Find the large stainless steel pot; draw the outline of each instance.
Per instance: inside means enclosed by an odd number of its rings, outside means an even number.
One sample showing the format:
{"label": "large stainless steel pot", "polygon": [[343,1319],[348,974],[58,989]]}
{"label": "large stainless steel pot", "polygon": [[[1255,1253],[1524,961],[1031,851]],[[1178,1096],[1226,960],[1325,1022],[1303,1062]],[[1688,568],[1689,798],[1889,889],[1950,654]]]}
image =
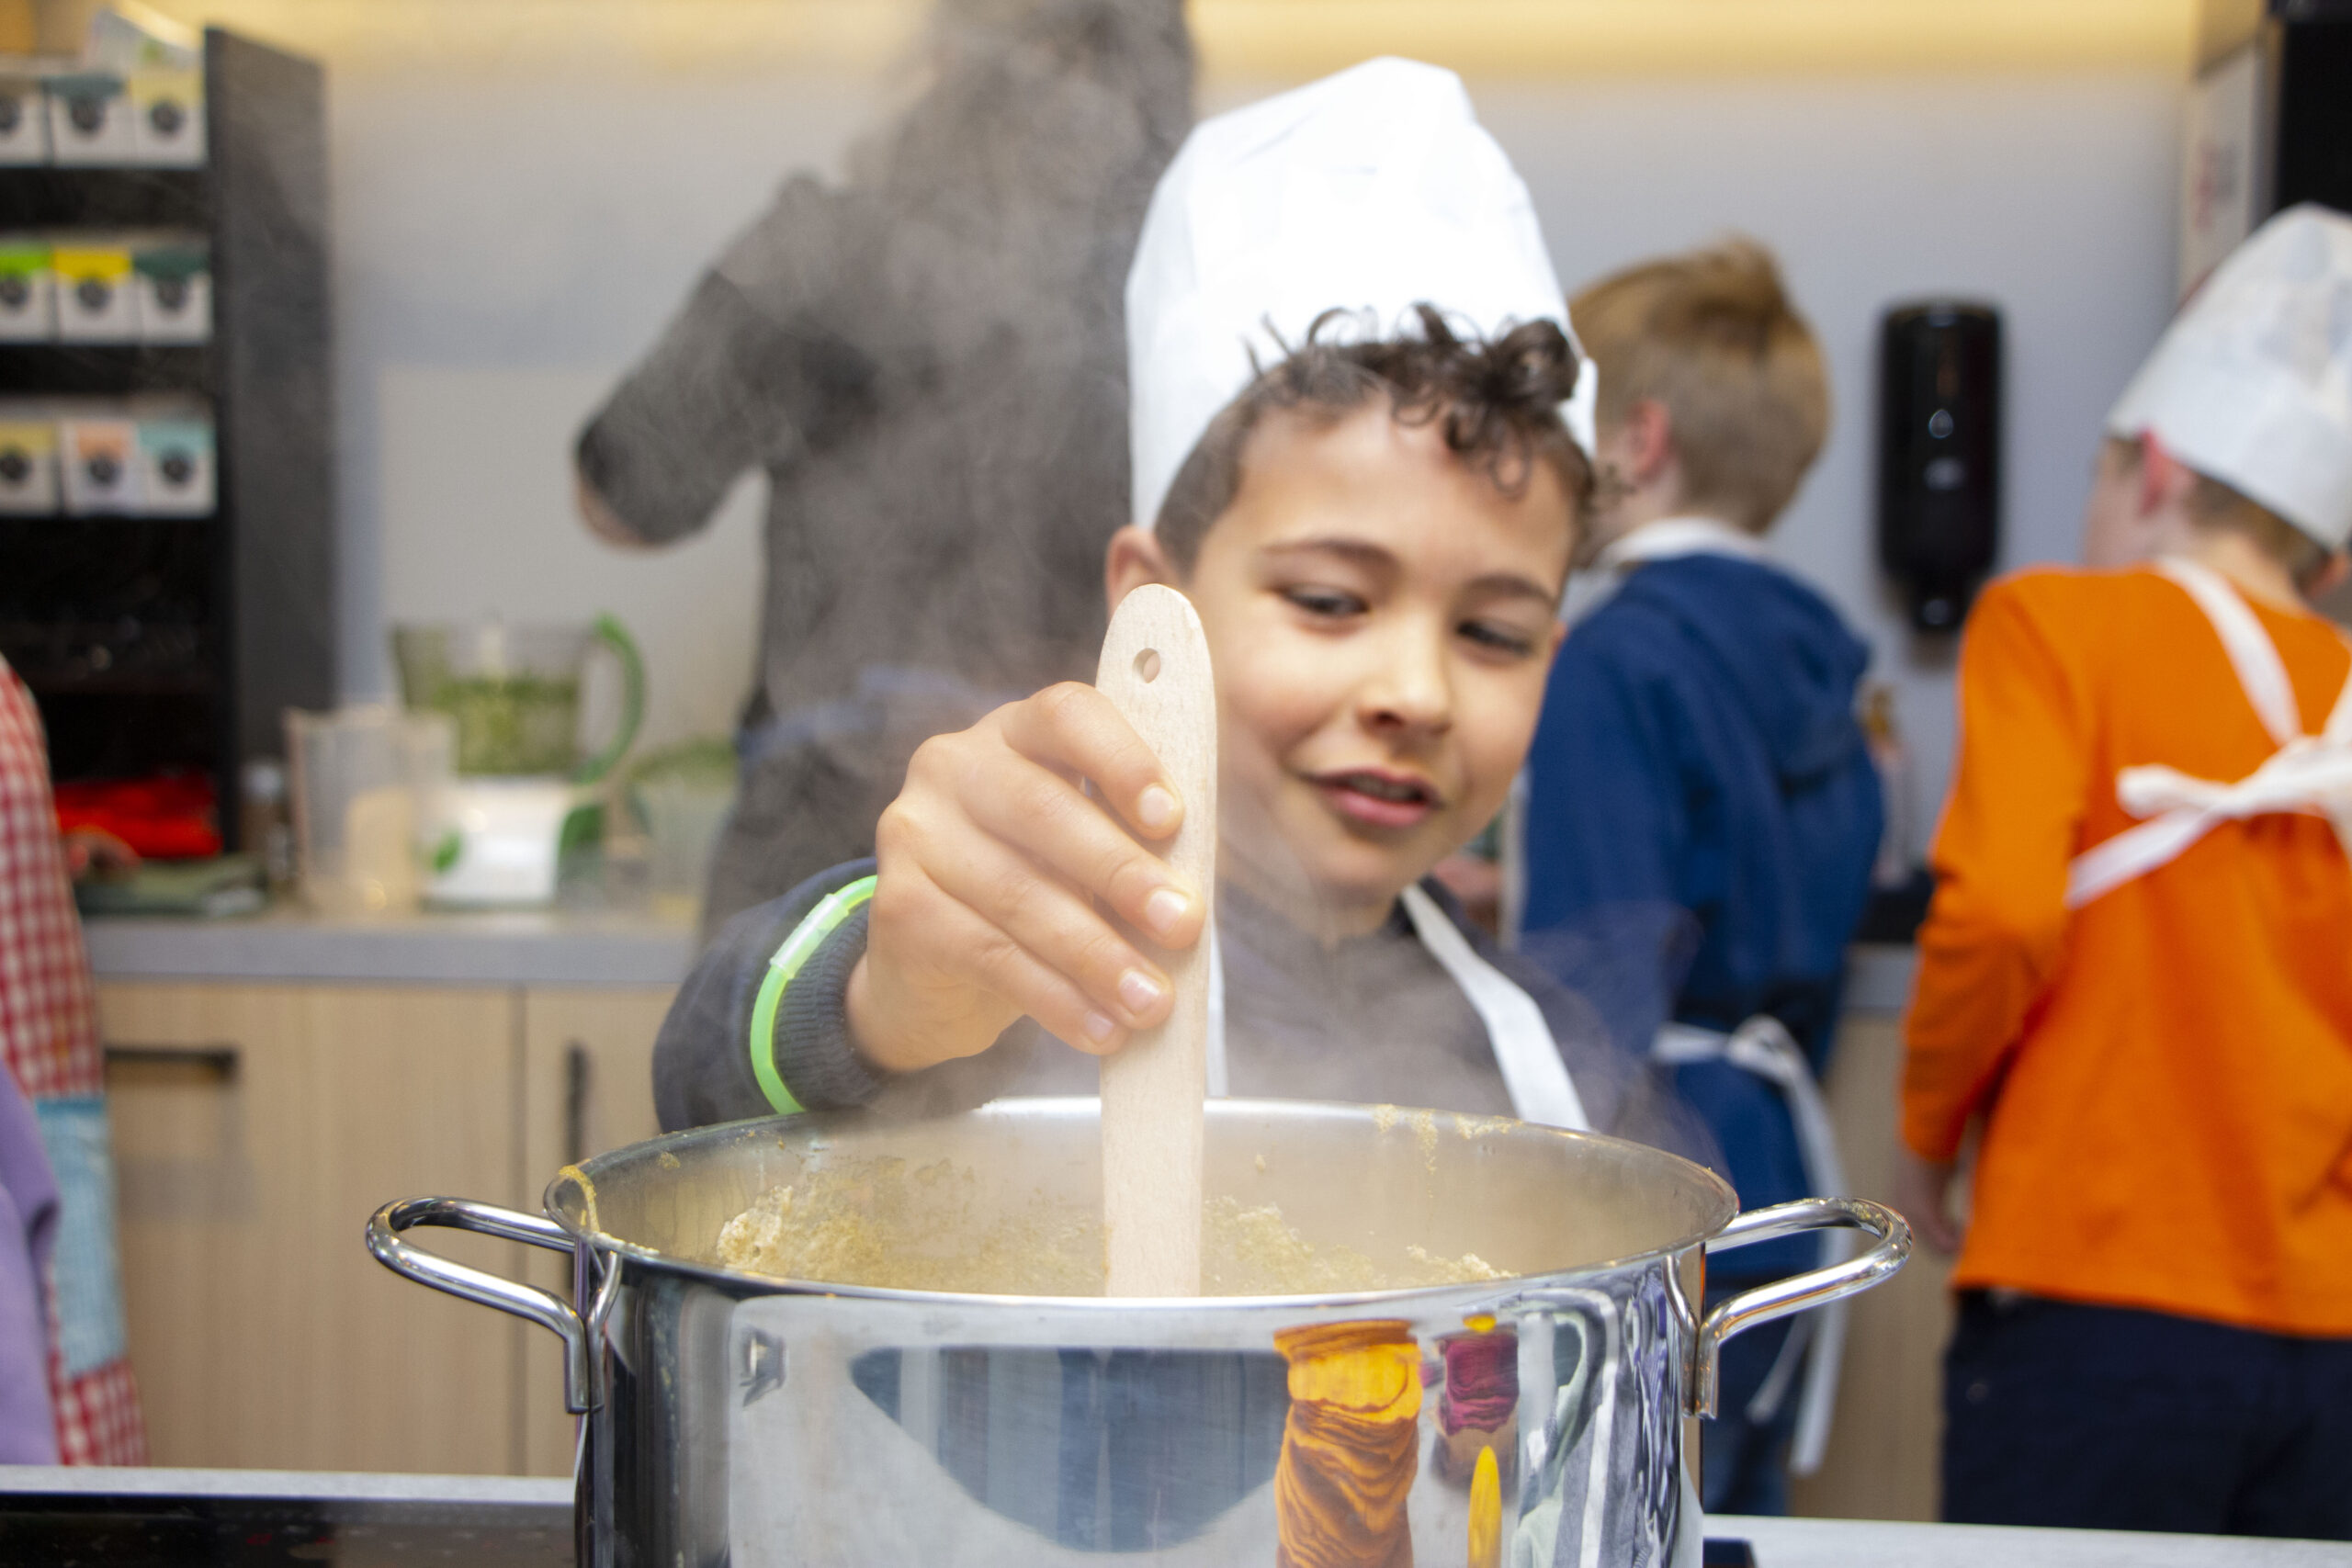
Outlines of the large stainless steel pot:
{"label": "large stainless steel pot", "polygon": [[[1505,1280],[1341,1296],[1151,1300],[956,1295],[779,1281],[709,1263],[721,1225],[768,1189],[877,1155],[954,1163],[979,1217],[1048,1202],[1085,1213],[1100,1201],[1095,1100],[1001,1101],[956,1119],[911,1125],[819,1115],[698,1130],[628,1147],[567,1169],[547,1190],[545,1219],[447,1198],[390,1203],[369,1223],[370,1250],[407,1278],[545,1324],[564,1340],[570,1406],[583,1415],[577,1477],[583,1563],[605,1565],[1042,1565],[1128,1556],[1170,1563],[1420,1564],[1696,1564],[1701,1535],[1683,1417],[1712,1413],[1719,1347],[1740,1329],[1865,1289],[1901,1267],[1911,1241],[1899,1215],[1862,1200],[1816,1199],[1738,1216],[1729,1187],[1705,1169],[1650,1147],[1503,1121],[1302,1102],[1212,1101],[1206,1139],[1208,1192],[1280,1209],[1303,1235],[1392,1258],[1411,1242],[1451,1256],[1473,1252],[1518,1276]],[[1704,1252],[1826,1226],[1855,1226],[1877,1238],[1862,1256],[1729,1298],[1700,1316]],[[400,1234],[423,1224],[456,1226],[571,1252],[582,1312],[556,1296],[424,1252]]]}

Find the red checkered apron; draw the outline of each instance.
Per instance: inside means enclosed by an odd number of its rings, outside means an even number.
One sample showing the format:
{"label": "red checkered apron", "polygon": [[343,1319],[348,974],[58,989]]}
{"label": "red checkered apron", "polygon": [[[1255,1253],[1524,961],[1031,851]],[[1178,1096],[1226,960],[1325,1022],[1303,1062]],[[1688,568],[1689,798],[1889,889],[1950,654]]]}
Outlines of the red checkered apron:
{"label": "red checkered apron", "polygon": [[[92,983],[51,795],[47,753],[38,711],[18,677],[0,660],[0,1055],[29,1100],[103,1092],[103,1061],[96,1022]],[[61,1458],[67,1464],[144,1464],[146,1437],[129,1361],[117,1359],[67,1377],[53,1323],[49,1359]]]}

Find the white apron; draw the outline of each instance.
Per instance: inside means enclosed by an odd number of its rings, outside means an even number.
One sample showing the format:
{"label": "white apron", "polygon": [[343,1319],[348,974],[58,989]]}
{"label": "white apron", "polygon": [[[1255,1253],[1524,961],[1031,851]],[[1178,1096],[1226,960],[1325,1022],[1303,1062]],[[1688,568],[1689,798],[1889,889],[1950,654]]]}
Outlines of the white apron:
{"label": "white apron", "polygon": [[[1464,934],[1425,891],[1416,885],[1404,889],[1400,901],[1419,939],[1458,987],[1484,1023],[1516,1116],[1519,1120],[1577,1131],[1590,1131],[1590,1122],[1539,1005],[1530,994],[1477,953]],[[1225,987],[1221,953],[1212,931],[1209,963],[1209,1023],[1206,1063],[1209,1096],[1222,1099],[1229,1093],[1225,1027]]]}
{"label": "white apron", "polygon": [[2310,812],[2327,818],[2348,854],[2352,854],[2352,678],[2348,678],[2320,736],[2306,736],[2285,664],[2254,611],[2221,574],[2189,560],[2166,557],[2153,567],[2183,589],[2211,623],[2253,709],[2278,748],[2254,773],[2232,784],[2199,780],[2160,764],[2125,768],[2116,778],[2117,798],[2128,812],[2145,820],[2084,852],[2070,864],[2066,903],[2078,909],[2112,889],[2169,863],[2223,822],[2279,812]]}

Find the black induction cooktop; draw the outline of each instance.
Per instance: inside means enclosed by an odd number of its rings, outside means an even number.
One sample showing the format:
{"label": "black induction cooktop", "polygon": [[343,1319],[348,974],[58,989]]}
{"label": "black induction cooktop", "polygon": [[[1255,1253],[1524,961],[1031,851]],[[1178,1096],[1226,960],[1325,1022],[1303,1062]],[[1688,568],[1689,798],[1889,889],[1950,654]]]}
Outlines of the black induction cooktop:
{"label": "black induction cooktop", "polygon": [[0,1467],[0,1563],[64,1568],[570,1568],[573,1562],[572,1511],[569,1483],[417,1476],[363,1476],[250,1472],[79,1471]]}

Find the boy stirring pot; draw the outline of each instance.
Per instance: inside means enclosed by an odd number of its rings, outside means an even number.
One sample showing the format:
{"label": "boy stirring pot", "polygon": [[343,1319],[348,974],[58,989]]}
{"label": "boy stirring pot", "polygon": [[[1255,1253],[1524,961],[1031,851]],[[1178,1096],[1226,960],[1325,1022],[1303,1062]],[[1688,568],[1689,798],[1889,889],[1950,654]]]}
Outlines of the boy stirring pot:
{"label": "boy stirring pot", "polygon": [[[1382,60],[1202,125],[1156,194],[1128,288],[1136,521],[1108,549],[1108,596],[1156,581],[1186,592],[1206,629],[1220,699],[1222,1043],[1212,1044],[1212,1092],[1388,1101],[1655,1134],[1657,1106],[1578,998],[1475,933],[1426,874],[1494,816],[1524,757],[1561,632],[1555,616],[1589,487],[1593,369],[1578,352],[1526,191],[1448,72]],[[808,1108],[951,1109],[999,1093],[1089,1089],[1092,1062],[1167,1015],[1169,986],[1102,910],[1176,948],[1204,939],[1202,890],[1180,886],[1149,846],[1172,834],[1183,813],[1148,750],[1091,687],[1060,685],[925,745],[879,828],[877,862],[848,864],[731,923],[689,980],[662,1033],[655,1073],[668,1127]]]}

